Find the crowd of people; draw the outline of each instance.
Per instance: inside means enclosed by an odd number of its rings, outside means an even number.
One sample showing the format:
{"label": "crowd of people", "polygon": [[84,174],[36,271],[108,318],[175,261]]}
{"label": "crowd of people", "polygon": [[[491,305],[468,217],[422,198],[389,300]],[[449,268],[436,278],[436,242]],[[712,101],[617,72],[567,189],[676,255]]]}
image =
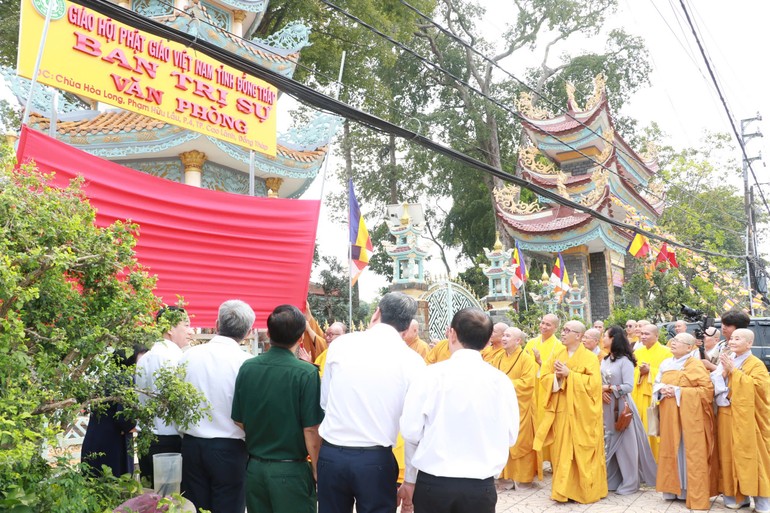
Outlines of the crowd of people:
{"label": "crowd of people", "polygon": [[399,505],[404,512],[494,513],[498,487],[528,486],[552,472],[551,498],[558,502],[594,503],[611,493],[632,494],[646,483],[662,494],[661,500],[683,500],[691,510],[709,510],[712,498],[722,493],[727,509],[754,506],[756,513],[770,513],[770,377],[763,363],[750,352],[754,337],[747,314],[733,309],[721,316],[721,331],[709,327],[700,341],[677,322],[675,336],[663,341],[657,325],[643,320],[607,327],[599,320],[590,328],[573,319],[562,324],[556,314],[542,316],[538,336],[529,340],[521,330],[504,322],[495,323],[480,309],[464,309],[455,314],[444,338],[431,346],[419,338],[416,300],[396,291],[382,297],[367,330],[347,334],[345,325],[336,321],[323,332],[308,313],[288,304],[277,307],[267,320],[270,350],[253,358],[239,346],[254,324],[254,311],[245,303],[234,299],[220,305],[216,338],[188,350],[191,329],[184,310],[163,310],[159,315],[175,319],[165,336],[137,363],[137,385],[153,391],[153,371],[163,365],[186,365],[186,377],[211,403],[211,416],[182,430],[156,419],[151,451],[140,459],[140,473],[152,481],[151,455],[163,452],[183,453],[183,492],[198,507],[215,513],[270,512],[352,513],[394,512]]}

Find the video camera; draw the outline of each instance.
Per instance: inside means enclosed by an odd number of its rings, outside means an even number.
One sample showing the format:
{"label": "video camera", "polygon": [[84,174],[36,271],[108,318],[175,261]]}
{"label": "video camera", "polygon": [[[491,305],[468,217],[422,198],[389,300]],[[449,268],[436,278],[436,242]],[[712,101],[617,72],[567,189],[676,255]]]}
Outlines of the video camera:
{"label": "video camera", "polygon": [[706,315],[703,311],[692,308],[684,304],[681,304],[681,313],[687,322],[697,322],[701,324],[695,329],[693,334],[695,338],[701,341],[701,344],[698,346],[701,359],[705,359],[705,350],[704,346],[705,332],[708,328],[714,326],[714,318]]}

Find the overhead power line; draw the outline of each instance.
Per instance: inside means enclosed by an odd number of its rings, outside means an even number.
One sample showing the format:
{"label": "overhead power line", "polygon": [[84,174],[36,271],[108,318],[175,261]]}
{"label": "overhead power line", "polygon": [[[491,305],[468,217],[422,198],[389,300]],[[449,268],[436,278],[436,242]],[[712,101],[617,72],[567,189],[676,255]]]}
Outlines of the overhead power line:
{"label": "overhead power line", "polygon": [[140,30],[183,44],[220,62],[269,83],[280,90],[303,102],[315,107],[361,123],[372,128],[418,144],[437,153],[506,181],[527,189],[556,203],[587,214],[610,225],[641,234],[658,241],[699,253],[723,258],[745,259],[746,255],[718,253],[678,242],[635,226],[620,222],[590,208],[560,196],[552,191],[526,181],[432,140],[420,134],[355,108],[306,86],[292,79],[248,61],[207,41],[147,18],[111,3],[107,0],[73,0],[77,4],[85,6],[113,19],[130,25]]}

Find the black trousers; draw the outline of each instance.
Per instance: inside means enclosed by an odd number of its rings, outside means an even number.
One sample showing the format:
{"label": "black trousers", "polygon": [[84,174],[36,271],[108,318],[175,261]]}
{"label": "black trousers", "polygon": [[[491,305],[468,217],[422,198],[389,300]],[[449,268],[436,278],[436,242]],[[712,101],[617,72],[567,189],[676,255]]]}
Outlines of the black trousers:
{"label": "black trousers", "polygon": [[157,439],[152,442],[147,453],[139,458],[139,465],[141,478],[149,480],[149,487],[153,488],[154,484],[153,455],[163,453],[181,453],[181,449],[182,439],[180,435],[156,435]]}
{"label": "black trousers", "polygon": [[317,492],[319,513],[352,513],[354,505],[358,513],[396,513],[398,465],[390,447],[366,448],[349,448],[329,445],[325,441],[321,446],[318,464],[318,475]]}
{"label": "black trousers", "polygon": [[456,478],[434,476],[420,471],[417,476],[413,500],[415,513],[495,513],[497,495],[493,478],[482,479]]}
{"label": "black trousers", "polygon": [[245,480],[248,457],[245,442],[239,439],[219,438],[207,439],[184,435],[182,445],[183,468],[182,479],[185,497],[195,505],[196,510],[205,509],[213,513],[243,513],[245,509]]}

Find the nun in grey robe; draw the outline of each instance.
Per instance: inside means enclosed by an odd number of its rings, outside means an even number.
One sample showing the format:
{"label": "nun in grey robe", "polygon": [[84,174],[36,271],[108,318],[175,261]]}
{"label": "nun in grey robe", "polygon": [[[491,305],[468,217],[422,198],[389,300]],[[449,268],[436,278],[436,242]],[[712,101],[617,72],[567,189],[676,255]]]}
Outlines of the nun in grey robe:
{"label": "nun in grey robe", "polygon": [[[610,404],[603,403],[603,418],[605,437],[605,449],[608,484],[608,489],[622,495],[632,494],[638,491],[642,482],[655,487],[657,468],[639,413],[630,396],[633,387],[634,365],[625,355],[615,360],[610,354],[601,361],[601,369],[603,384],[610,386]],[[616,414],[615,405],[618,401],[618,412],[622,412],[627,403],[633,415],[630,425],[622,432],[615,431]]]}

